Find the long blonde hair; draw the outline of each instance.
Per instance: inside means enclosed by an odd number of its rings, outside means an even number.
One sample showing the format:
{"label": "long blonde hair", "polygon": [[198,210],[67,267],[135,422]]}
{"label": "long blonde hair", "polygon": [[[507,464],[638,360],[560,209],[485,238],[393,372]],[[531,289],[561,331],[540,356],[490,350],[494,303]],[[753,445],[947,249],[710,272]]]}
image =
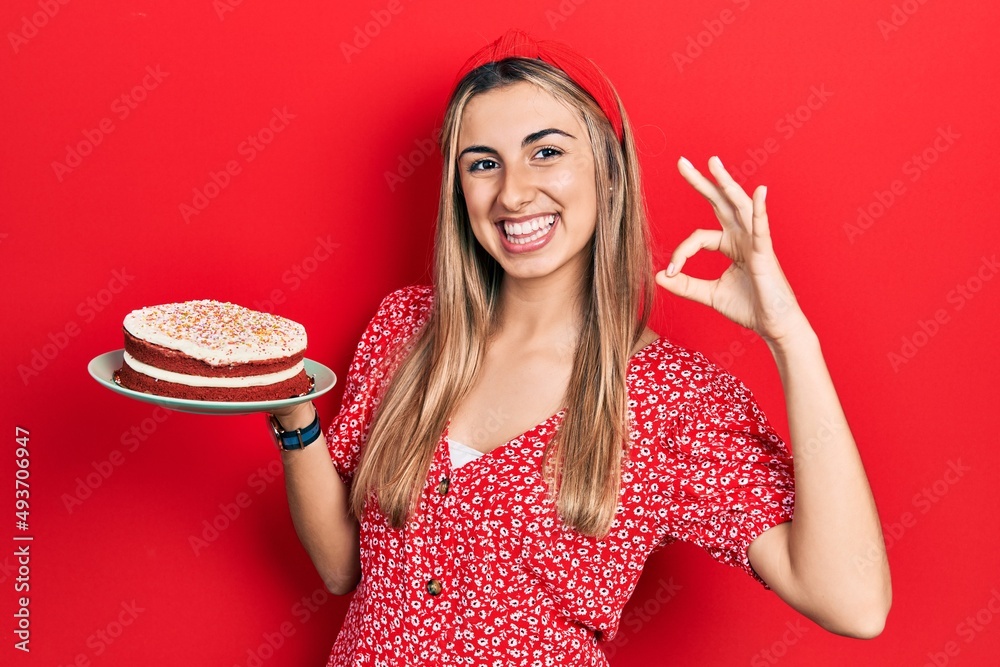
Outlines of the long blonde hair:
{"label": "long blonde hair", "polygon": [[498,299],[503,271],[473,237],[457,171],[459,127],[465,106],[475,95],[522,81],[531,82],[580,112],[588,130],[595,159],[598,218],[585,291],[581,303],[582,328],[579,335],[565,401],[567,407],[561,426],[544,451],[546,478],[563,522],[580,532],[597,537],[606,535],[614,518],[620,490],[622,458],[628,451],[627,373],[630,354],[645,329],[653,299],[652,265],[648,229],[633,135],[623,109],[624,139],[620,142],[595,101],[560,70],[539,60],[514,58],[491,63],[470,72],[458,84],[450,100],[442,128],[443,171],[435,243],[433,304],[427,321],[396,366],[373,420],[351,490],[351,509],[359,519],[371,493],[392,526],[402,527],[417,503],[439,440],[452,412],[472,386],[483,359],[491,333],[498,327]]}

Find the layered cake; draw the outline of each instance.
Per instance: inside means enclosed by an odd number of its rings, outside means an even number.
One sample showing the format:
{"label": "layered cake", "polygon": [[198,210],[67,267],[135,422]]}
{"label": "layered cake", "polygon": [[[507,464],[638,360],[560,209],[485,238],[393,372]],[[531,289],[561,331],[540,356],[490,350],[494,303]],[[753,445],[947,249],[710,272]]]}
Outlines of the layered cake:
{"label": "layered cake", "polygon": [[123,323],[125,343],[124,362],[114,379],[122,386],[134,390],[168,397],[210,401],[238,402],[276,400],[305,394],[311,390],[311,380],[306,374],[303,361],[307,335],[303,326],[288,319],[232,304],[209,300],[200,300],[154,306],[133,311],[126,316]]}

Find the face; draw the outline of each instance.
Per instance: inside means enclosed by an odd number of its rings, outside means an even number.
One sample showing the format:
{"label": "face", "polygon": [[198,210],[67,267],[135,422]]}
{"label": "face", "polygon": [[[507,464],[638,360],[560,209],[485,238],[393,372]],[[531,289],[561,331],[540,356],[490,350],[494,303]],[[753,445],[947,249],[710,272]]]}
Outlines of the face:
{"label": "face", "polygon": [[531,83],[520,82],[475,96],[465,106],[459,133],[458,171],[472,229],[478,241],[505,271],[505,279],[534,280],[556,276],[580,281],[590,257],[589,246],[595,233],[597,214],[594,159],[589,136],[581,116],[547,92]]}

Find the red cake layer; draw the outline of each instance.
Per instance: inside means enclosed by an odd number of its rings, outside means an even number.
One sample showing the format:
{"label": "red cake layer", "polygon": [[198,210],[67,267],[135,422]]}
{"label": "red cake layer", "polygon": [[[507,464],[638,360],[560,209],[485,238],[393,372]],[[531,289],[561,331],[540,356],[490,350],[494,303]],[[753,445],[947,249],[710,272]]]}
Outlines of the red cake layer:
{"label": "red cake layer", "polygon": [[311,390],[311,381],[304,371],[290,379],[274,384],[259,386],[231,388],[225,387],[198,387],[157,380],[134,370],[125,362],[116,377],[121,386],[137,391],[174,398],[207,401],[234,402],[250,402],[274,400],[304,395]]}
{"label": "red cake layer", "polygon": [[213,377],[242,377],[279,372],[290,368],[301,361],[305,355],[301,352],[293,355],[271,360],[264,360],[224,365],[212,365],[202,360],[196,359],[180,351],[158,345],[142,340],[123,330],[125,338],[125,351],[138,361],[163,370],[190,375]]}

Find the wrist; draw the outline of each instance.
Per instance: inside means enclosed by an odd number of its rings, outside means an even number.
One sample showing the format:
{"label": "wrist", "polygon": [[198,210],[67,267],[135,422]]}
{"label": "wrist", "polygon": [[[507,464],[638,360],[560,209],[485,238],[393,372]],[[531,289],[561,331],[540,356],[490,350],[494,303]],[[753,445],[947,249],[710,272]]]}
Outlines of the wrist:
{"label": "wrist", "polygon": [[807,322],[787,335],[777,340],[766,340],[767,344],[773,356],[778,363],[788,362],[805,357],[810,357],[822,352],[819,337]]}
{"label": "wrist", "polygon": [[773,354],[777,354],[811,344],[818,339],[811,324],[803,311],[795,305],[794,309],[788,308],[783,311],[780,318],[776,318],[771,322],[765,331],[759,332]]}
{"label": "wrist", "polygon": [[[268,414],[268,420],[276,446],[283,452],[300,450],[322,438],[322,428],[319,417],[318,412],[310,402],[308,406],[312,413],[312,417],[305,426],[291,428],[287,428],[279,421],[277,416],[273,414]],[[300,423],[300,412],[290,412],[285,417],[295,419],[295,423]]]}
{"label": "wrist", "polygon": [[307,427],[312,422],[316,415],[316,410],[312,402],[307,402],[298,405],[286,411],[273,413],[280,426],[286,431],[290,431]]}

